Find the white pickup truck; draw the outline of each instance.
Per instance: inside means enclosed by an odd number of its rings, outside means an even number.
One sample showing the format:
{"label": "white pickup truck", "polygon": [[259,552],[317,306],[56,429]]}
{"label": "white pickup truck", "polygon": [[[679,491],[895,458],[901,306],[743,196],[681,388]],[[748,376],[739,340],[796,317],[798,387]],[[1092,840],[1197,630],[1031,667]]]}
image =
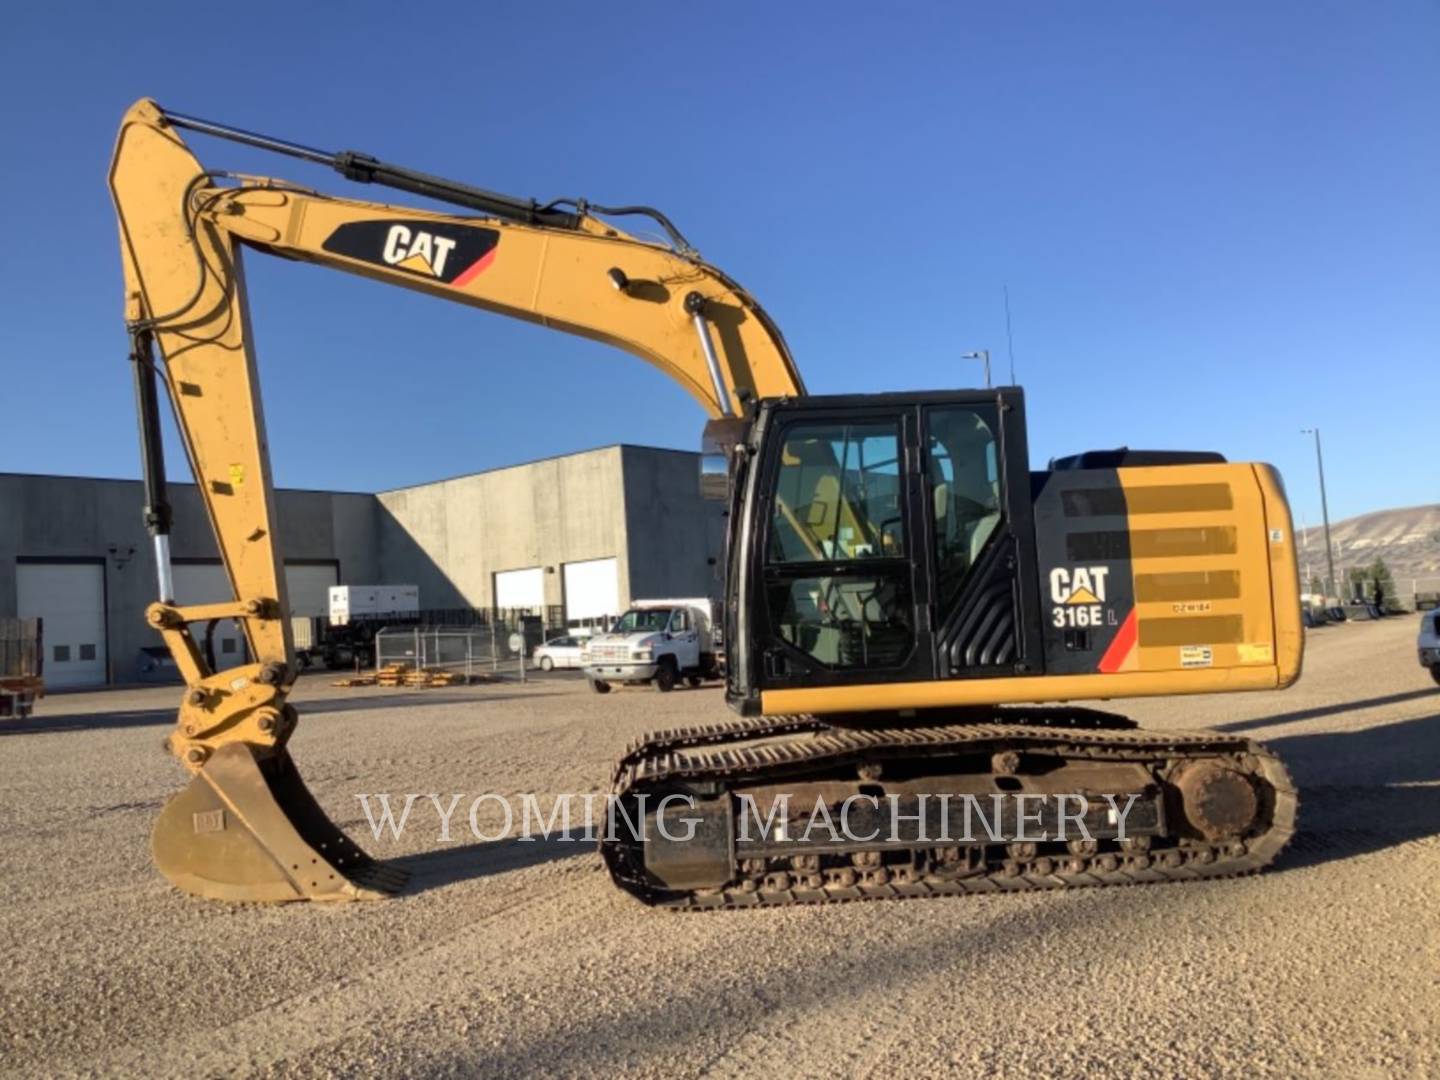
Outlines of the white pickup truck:
{"label": "white pickup truck", "polygon": [[683,677],[693,688],[708,679],[721,678],[712,626],[712,607],[709,598],[691,598],[637,601],[606,633],[591,636],[582,653],[582,667],[591,687],[596,693],[608,693],[613,682],[632,684],[653,683],[660,692],[670,692]]}

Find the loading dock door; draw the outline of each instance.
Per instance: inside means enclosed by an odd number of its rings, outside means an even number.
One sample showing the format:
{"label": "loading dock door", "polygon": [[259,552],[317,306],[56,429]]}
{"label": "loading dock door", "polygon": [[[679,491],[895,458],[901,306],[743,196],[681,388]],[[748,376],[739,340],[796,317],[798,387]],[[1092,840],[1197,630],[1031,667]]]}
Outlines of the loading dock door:
{"label": "loading dock door", "polygon": [[317,643],[315,618],[320,617],[328,624],[329,606],[329,589],[339,583],[336,564],[286,564],[285,573],[291,616],[292,638],[296,650],[314,648]]}
{"label": "loading dock door", "polygon": [[339,584],[336,566],[332,564],[316,565],[295,565],[287,564],[285,569],[288,597],[292,616],[317,617],[329,617],[329,587]]}
{"label": "loading dock door", "polygon": [[[234,596],[223,566],[217,562],[206,564],[176,564],[171,567],[176,605],[183,606],[233,602]],[[216,625],[213,638],[214,661],[219,669],[245,663],[246,649],[243,634],[236,621],[226,619]],[[191,628],[203,653],[206,624],[194,624]]]}
{"label": "loading dock door", "polygon": [[534,567],[495,573],[495,606],[502,609],[526,609],[536,614],[542,614],[544,609],[544,568]]}
{"label": "loading dock door", "polygon": [[620,614],[617,558],[612,558],[566,563],[563,567],[566,621],[585,620]]}
{"label": "loading dock door", "polygon": [[27,563],[17,563],[17,614],[21,617],[38,617],[43,619],[44,658],[43,675],[47,689],[104,685],[107,679],[104,602],[104,566],[99,563]]}
{"label": "loading dock door", "polygon": [[[292,616],[328,616],[328,589],[338,581],[334,564],[320,565],[286,565],[285,570],[287,593]],[[172,569],[177,604],[187,605],[229,602],[235,598],[222,565],[217,562],[202,564],[176,564]],[[217,625],[214,637],[215,662],[222,668],[245,662],[246,652],[243,634],[237,622],[226,619]],[[198,638],[204,633],[205,627],[200,624],[193,629]]]}

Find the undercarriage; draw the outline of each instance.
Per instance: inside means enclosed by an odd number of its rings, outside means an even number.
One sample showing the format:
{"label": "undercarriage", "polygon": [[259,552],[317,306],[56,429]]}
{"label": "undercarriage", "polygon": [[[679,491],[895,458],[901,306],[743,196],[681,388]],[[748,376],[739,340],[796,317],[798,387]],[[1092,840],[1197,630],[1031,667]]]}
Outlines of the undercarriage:
{"label": "undercarriage", "polygon": [[1299,800],[1281,761],[1253,740],[1216,731],[1143,731],[1125,718],[1082,708],[950,710],[919,723],[913,715],[847,726],[815,717],[773,717],[655,733],[633,745],[615,766],[612,819],[600,849],[615,883],[648,905],[696,910],[1190,880],[1248,874],[1271,863],[1294,833]]}

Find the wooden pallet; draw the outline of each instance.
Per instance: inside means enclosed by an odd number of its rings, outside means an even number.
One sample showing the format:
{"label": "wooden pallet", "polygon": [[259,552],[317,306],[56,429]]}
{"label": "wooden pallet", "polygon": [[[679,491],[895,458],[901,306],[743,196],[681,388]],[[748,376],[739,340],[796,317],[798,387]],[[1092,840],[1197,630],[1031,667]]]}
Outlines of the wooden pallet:
{"label": "wooden pallet", "polygon": [[339,687],[357,687],[378,686],[394,688],[429,688],[467,685],[473,683],[492,683],[501,681],[493,675],[478,673],[468,677],[463,673],[440,668],[414,669],[403,663],[391,663],[374,674],[359,675],[335,680],[332,685]]}
{"label": "wooden pallet", "polygon": [[363,687],[372,686],[376,685],[376,677],[372,675],[358,675],[339,679],[333,681],[331,685],[344,688]]}

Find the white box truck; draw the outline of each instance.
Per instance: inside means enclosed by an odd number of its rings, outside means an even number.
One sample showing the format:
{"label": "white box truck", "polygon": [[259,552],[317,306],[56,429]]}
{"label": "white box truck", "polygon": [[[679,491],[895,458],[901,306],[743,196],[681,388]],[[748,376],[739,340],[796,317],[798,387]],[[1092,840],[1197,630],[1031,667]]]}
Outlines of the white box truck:
{"label": "white box truck", "polygon": [[582,649],[582,667],[593,691],[607,693],[612,682],[634,684],[653,683],[660,692],[670,692],[682,678],[695,688],[704,681],[721,677],[713,625],[712,602],[707,598],[639,600],[605,633],[592,635]]}

